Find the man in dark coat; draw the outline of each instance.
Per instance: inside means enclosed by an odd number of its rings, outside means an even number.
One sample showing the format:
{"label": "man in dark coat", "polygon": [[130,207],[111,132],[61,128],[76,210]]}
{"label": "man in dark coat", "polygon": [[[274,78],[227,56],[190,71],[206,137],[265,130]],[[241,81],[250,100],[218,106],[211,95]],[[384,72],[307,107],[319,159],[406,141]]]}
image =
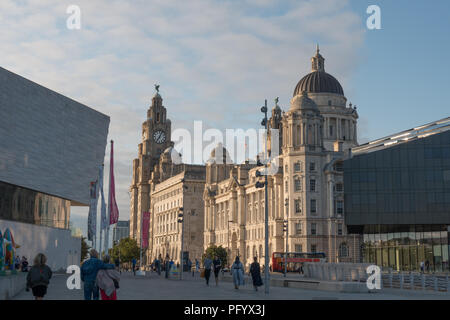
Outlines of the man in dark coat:
{"label": "man in dark coat", "polygon": [[250,269],[250,273],[253,281],[253,285],[256,292],[258,287],[263,285],[261,277],[260,268],[260,266],[258,262],[257,261],[257,257],[254,257],[254,262],[251,264]]}

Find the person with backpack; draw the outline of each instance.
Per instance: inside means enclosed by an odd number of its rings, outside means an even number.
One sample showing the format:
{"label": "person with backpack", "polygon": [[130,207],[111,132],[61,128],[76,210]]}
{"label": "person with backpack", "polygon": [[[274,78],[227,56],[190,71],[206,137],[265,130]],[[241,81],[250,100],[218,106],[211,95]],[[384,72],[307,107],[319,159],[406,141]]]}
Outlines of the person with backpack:
{"label": "person with backpack", "polygon": [[46,264],[47,259],[45,255],[41,253],[38,253],[34,260],[34,264],[28,273],[27,278],[26,291],[29,291],[30,287],[35,298],[35,300],[42,300],[45,295],[46,295],[49,282],[52,276],[52,272],[50,268]]}
{"label": "person with backpack", "polygon": [[[102,269],[98,271],[96,279],[96,284],[100,290],[101,300],[117,300],[117,295],[115,290],[119,288],[120,274],[117,270],[113,269]],[[103,258],[103,263],[108,264],[110,259],[111,258],[107,255]]]}
{"label": "person with backpack", "polygon": [[98,259],[98,252],[94,249],[90,249],[90,259],[87,260],[82,264],[80,272],[81,279],[84,283],[84,296],[85,300],[99,300],[99,289],[96,283],[97,274],[99,270],[104,269],[113,269],[116,267],[112,264],[106,263]]}

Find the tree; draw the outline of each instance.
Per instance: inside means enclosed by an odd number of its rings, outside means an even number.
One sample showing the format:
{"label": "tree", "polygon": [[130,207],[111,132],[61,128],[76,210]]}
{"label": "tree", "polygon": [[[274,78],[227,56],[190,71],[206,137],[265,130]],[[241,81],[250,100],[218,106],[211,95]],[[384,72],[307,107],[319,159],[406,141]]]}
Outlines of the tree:
{"label": "tree", "polygon": [[87,244],[86,239],[86,238],[82,236],[81,239],[81,248],[80,263],[81,263],[87,258],[88,252],[91,247]]}
{"label": "tree", "polygon": [[120,252],[120,261],[123,262],[131,262],[133,258],[137,259],[138,261],[140,254],[140,249],[135,239],[127,238],[122,238],[118,244],[116,243],[110,251],[110,255],[113,261],[118,258],[119,258],[119,250]]}
{"label": "tree", "polygon": [[220,259],[222,263],[222,267],[224,267],[228,265],[227,258],[227,253],[226,249],[221,246],[210,245],[212,246],[208,247],[202,257],[202,264],[207,256],[209,259],[213,259],[215,255],[216,256]]}

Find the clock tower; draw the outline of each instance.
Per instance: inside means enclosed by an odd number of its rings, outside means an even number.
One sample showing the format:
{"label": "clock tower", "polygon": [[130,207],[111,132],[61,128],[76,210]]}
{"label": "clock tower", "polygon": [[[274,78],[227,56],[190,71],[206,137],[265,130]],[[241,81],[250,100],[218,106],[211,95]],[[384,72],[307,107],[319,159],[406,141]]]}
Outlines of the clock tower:
{"label": "clock tower", "polygon": [[130,209],[130,237],[136,239],[140,244],[141,230],[141,213],[149,211],[150,205],[150,186],[149,182],[153,168],[158,162],[163,151],[172,145],[171,138],[171,121],[166,117],[167,113],[166,109],[162,103],[163,99],[159,93],[159,85],[155,85],[156,93],[152,99],[152,103],[147,112],[147,119],[142,125],[142,141],[138,147],[138,158],[133,160],[133,174],[132,183],[130,187],[131,198]]}

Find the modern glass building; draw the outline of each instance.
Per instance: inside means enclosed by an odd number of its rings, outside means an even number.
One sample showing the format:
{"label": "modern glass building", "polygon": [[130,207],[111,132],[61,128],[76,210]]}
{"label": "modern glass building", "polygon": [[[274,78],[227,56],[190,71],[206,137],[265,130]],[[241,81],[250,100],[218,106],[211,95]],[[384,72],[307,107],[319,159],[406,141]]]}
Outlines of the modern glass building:
{"label": "modern glass building", "polygon": [[349,233],[357,233],[363,235],[362,256],[364,262],[374,263],[382,267],[390,267],[396,270],[412,271],[420,269],[420,263],[424,262],[430,271],[449,271],[450,213],[450,117],[365,144],[352,149],[352,157],[344,162],[344,185],[345,221]]}
{"label": "modern glass building", "polygon": [[72,237],[69,228],[71,206],[88,206],[90,202],[89,184],[98,178],[99,166],[103,164],[110,120],[109,117],[89,107],[0,67],[0,232],[8,229],[13,233],[18,255],[25,256],[31,261],[37,253],[42,252],[47,256],[49,265],[53,270],[64,269],[69,265],[80,262],[81,239]]}

